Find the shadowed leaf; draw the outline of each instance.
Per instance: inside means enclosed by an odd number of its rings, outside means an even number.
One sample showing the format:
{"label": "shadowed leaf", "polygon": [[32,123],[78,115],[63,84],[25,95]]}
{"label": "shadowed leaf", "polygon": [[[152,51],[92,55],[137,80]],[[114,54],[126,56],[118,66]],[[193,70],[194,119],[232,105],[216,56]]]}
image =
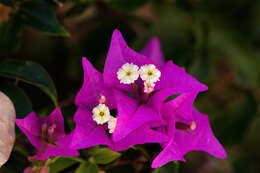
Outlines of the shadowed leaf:
{"label": "shadowed leaf", "polygon": [[20,80],[27,83],[31,84],[37,87],[38,87],[50,97],[55,105],[57,106],[57,96],[56,89],[52,80],[49,75],[45,70],[43,67],[36,63],[28,61],[6,61],[0,64],[0,76],[2,76]]}

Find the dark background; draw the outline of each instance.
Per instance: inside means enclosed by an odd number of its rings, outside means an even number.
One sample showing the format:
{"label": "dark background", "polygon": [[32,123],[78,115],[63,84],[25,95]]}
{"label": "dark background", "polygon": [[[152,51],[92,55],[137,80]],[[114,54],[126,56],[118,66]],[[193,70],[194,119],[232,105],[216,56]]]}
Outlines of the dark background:
{"label": "dark background", "polygon": [[[130,47],[138,51],[144,47],[150,37],[155,36],[159,37],[165,58],[185,68],[187,72],[196,77],[199,81],[208,85],[209,90],[199,95],[195,102],[195,106],[202,112],[208,114],[215,135],[224,146],[228,154],[228,158],[224,160],[214,158],[207,153],[199,152],[191,152],[186,157],[187,162],[180,164],[179,172],[206,173],[260,173],[260,91],[259,87],[260,83],[260,1],[254,0],[135,0],[83,0],[45,1],[49,5],[47,9],[26,5],[33,15],[27,15],[22,0],[11,0],[15,3],[10,5],[4,0],[0,0],[0,63],[12,60],[29,60],[39,64],[48,72],[53,81],[57,91],[59,104],[62,108],[66,121],[67,133],[73,128],[72,118],[75,110],[73,100],[83,81],[83,72],[81,66],[81,59],[84,55],[93,63],[96,68],[102,71],[111,36],[114,29],[120,30]],[[16,101],[17,117],[23,117],[32,110],[44,116],[48,114],[54,107],[50,98],[38,88],[23,82],[15,83],[15,80],[1,76],[0,81],[0,87],[4,91],[10,89],[7,85],[15,85],[24,91],[27,101],[21,100]],[[151,172],[149,158],[144,158],[141,149],[128,149],[120,159],[107,166],[99,165],[100,169],[110,172]],[[29,163],[26,159],[27,154],[22,152],[16,147],[9,162],[2,168],[0,172],[21,172]],[[142,149],[146,150],[151,160],[159,151],[157,146],[146,145]],[[18,131],[16,146],[23,145],[24,136]],[[57,23],[51,21],[48,17],[49,11],[57,16]],[[170,168],[156,171],[169,172],[176,171],[177,163]],[[71,172],[77,167],[77,163],[64,171]],[[63,7],[58,7],[57,2],[62,3]],[[65,29],[71,36],[66,36]]]}

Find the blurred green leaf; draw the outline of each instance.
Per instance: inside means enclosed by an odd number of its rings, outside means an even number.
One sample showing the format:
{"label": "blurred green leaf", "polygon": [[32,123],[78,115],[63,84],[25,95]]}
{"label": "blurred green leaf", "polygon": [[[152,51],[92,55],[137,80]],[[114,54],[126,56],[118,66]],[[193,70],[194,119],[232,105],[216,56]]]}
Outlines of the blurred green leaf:
{"label": "blurred green leaf", "polygon": [[78,161],[76,160],[72,157],[57,157],[53,159],[49,165],[50,169],[50,173],[57,173],[70,167],[71,166],[75,165]]}
{"label": "blurred green leaf", "polygon": [[107,164],[117,159],[121,156],[121,154],[117,152],[115,152],[107,148],[97,148],[92,151],[92,155],[95,163],[100,164]]}
{"label": "blurred green leaf", "polygon": [[178,173],[179,169],[179,164],[176,160],[175,162],[171,162],[159,168],[155,169],[153,173]]}
{"label": "blurred green leaf", "polygon": [[139,8],[145,4],[148,0],[105,0],[105,2],[106,2],[113,8],[121,10],[127,10],[131,11],[132,10],[137,10],[135,9]]}
{"label": "blurred green leaf", "polygon": [[137,39],[135,43],[134,43],[132,47],[137,50],[141,50],[147,43],[150,38],[154,36],[158,37],[160,41],[164,56],[166,60],[171,59],[173,60],[175,64],[182,66],[189,64],[194,55],[194,41],[192,33],[193,26],[192,22],[190,22],[189,18],[190,16],[182,11],[178,9],[172,8],[164,8],[160,15],[158,20],[151,26],[147,32],[145,32],[145,36]]}
{"label": "blurred green leaf", "polygon": [[[249,127],[247,135],[245,135],[244,145],[245,147],[245,153],[248,157],[255,158],[259,158],[260,154],[260,147],[259,149],[260,143],[260,132],[259,134],[260,128],[260,112],[257,113],[259,114],[257,114]],[[248,159],[249,158],[245,158],[244,160]],[[238,158],[240,157],[235,157]]]}
{"label": "blurred green leaf", "polygon": [[255,54],[253,50],[234,36],[232,38],[232,34],[227,31],[222,31],[215,28],[216,29],[212,31],[210,35],[210,40],[209,45],[211,49],[211,52],[213,52],[223,57],[223,60],[227,61],[231,66],[237,73],[237,81],[241,86],[250,87],[257,87],[258,77],[259,73],[258,75],[259,68],[256,62],[257,62],[259,57]]}
{"label": "blurred green leaf", "polygon": [[16,15],[12,15],[9,20],[0,24],[0,52],[12,52],[16,50],[18,48],[19,44],[19,34],[21,27],[21,25],[20,16]]}
{"label": "blurred green leaf", "polygon": [[22,89],[17,86],[16,86],[10,82],[2,80],[0,82],[0,90],[4,92],[12,101],[13,102],[15,107],[16,113],[17,118],[23,118],[32,111],[32,104],[30,100],[27,95],[26,95]]}
{"label": "blurred green leaf", "polygon": [[35,86],[39,88],[49,96],[52,100],[55,106],[57,106],[58,105],[57,100],[57,94],[55,86],[51,78],[44,68],[40,65],[36,63],[28,61],[6,61],[0,64],[0,76],[8,77],[10,78],[17,79]]}
{"label": "blurred green leaf", "polygon": [[55,12],[51,5],[44,1],[36,0],[32,0],[34,1],[27,1],[23,3],[22,4],[20,8],[21,14],[22,12],[24,22],[29,26],[39,31],[61,36],[69,36],[69,34],[64,28],[58,21],[56,17]]}
{"label": "blurred green leaf", "polygon": [[96,1],[94,0],[77,0],[76,4],[75,2],[74,4],[68,11],[65,15],[66,19],[68,17],[80,15],[82,13],[90,6],[92,2],[90,1]]}
{"label": "blurred green leaf", "polygon": [[[249,93],[244,93],[235,99],[230,101],[225,107],[221,109],[216,110],[218,109],[215,107],[213,108],[211,113],[208,113],[211,115],[216,115],[213,120],[212,126],[216,128],[215,129],[214,131],[216,135],[221,142],[223,144],[230,145],[235,144],[239,144],[242,140],[246,133],[245,133],[252,122],[256,114],[257,110],[257,103],[253,96]],[[213,118],[212,116],[210,117]]]}
{"label": "blurred green leaf", "polygon": [[96,164],[94,163],[85,162],[81,164],[76,171],[76,173],[98,173],[98,168]]}
{"label": "blurred green leaf", "polygon": [[192,65],[189,71],[196,79],[205,84],[209,84],[213,78],[213,66],[212,61],[210,56],[200,56]]}

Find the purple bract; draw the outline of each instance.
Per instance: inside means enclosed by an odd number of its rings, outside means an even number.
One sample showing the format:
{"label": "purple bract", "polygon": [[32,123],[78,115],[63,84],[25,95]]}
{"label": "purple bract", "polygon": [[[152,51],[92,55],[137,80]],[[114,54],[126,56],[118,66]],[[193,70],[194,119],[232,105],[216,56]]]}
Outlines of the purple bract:
{"label": "purple bract", "polygon": [[23,132],[27,137],[33,146],[37,149],[37,153],[35,158],[39,160],[43,160],[49,157],[54,156],[77,156],[79,155],[77,151],[72,149],[68,147],[72,138],[72,135],[66,135],[64,131],[64,120],[60,108],[56,108],[47,118],[43,118],[38,116],[33,112],[23,119],[16,119],[16,124]]}

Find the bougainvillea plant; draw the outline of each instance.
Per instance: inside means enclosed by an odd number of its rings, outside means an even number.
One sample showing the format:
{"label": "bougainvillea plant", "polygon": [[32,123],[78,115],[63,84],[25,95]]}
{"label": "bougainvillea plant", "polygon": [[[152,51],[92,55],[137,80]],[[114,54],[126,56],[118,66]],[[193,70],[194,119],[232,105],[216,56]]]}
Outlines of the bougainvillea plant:
{"label": "bougainvillea plant", "polygon": [[159,143],[163,149],[153,161],[152,168],[157,168],[171,161],[176,160],[185,161],[184,156],[188,151],[199,150],[204,151],[218,158],[226,158],[226,153],[224,149],[215,137],[211,129],[207,115],[201,113],[193,107],[193,103],[196,97],[199,93],[208,89],[204,84],[202,84],[171,61],[165,62],[158,39],[154,37],[149,42],[145,48],[139,53],[129,48],[122,35],[117,29],[113,34],[108,53],[106,59],[103,74],[97,71],[86,58],[81,59],[84,72],[84,78],[83,85],[76,97],[75,102],[77,110],[74,116],[75,128],[70,134],[66,135],[64,131],[63,119],[60,108],[56,108],[54,112],[47,118],[43,118],[37,117],[35,113],[31,113],[25,119],[17,119],[16,123],[28,138],[31,143],[37,150],[36,156],[30,158],[33,160],[41,160],[56,156],[78,156],[77,150],[88,148],[97,145],[104,145],[115,151],[122,151],[137,144],[154,143]]}

